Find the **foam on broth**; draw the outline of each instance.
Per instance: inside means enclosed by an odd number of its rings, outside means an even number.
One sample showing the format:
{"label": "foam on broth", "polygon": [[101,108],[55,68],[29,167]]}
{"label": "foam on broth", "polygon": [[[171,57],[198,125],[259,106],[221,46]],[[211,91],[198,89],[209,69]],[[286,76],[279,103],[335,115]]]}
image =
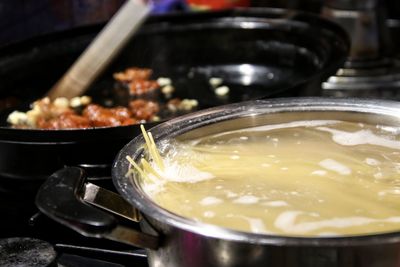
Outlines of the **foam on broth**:
{"label": "foam on broth", "polygon": [[185,142],[172,141],[167,144],[163,158],[165,169],[161,170],[153,165],[158,174],[146,173],[151,179],[145,179],[142,183],[143,190],[160,206],[179,215],[207,223],[242,231],[290,236],[341,236],[396,231],[400,229],[400,140],[397,128],[377,126],[349,122],[328,120],[299,121],[228,132]]}

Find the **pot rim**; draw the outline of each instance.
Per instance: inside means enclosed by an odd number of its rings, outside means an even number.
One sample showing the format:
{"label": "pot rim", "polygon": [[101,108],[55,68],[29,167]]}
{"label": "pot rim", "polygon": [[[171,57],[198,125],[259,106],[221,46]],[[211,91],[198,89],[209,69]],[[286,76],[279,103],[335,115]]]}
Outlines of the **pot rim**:
{"label": "pot rim", "polygon": [[[333,237],[302,237],[261,234],[239,231],[200,222],[177,215],[159,206],[148,197],[129,177],[125,176],[129,166],[125,158],[128,154],[135,159],[139,157],[143,150],[144,138],[140,135],[129,142],[118,154],[112,166],[112,178],[117,191],[132,205],[139,209],[144,216],[160,223],[168,225],[201,235],[213,238],[264,245],[289,246],[297,246],[301,245],[330,247],[335,246],[357,246],[400,242],[400,231],[374,234]],[[181,116],[162,123],[148,130],[152,133],[156,143],[163,139],[176,136],[194,129],[211,123],[257,115],[285,112],[324,111],[360,113],[365,113],[397,118],[400,122],[400,102],[386,100],[347,98],[301,97],[295,98],[280,98],[265,100],[255,100],[216,107]]]}

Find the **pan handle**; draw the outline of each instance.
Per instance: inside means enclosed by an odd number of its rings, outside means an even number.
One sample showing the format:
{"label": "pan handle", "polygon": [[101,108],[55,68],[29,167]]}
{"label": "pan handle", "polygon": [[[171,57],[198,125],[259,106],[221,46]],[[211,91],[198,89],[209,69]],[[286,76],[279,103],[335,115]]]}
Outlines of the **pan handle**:
{"label": "pan handle", "polygon": [[104,238],[131,245],[143,248],[154,249],[158,248],[159,241],[158,237],[146,234],[118,224],[116,218],[110,214],[94,207],[84,202],[87,202],[111,212],[134,221],[139,221],[140,217],[138,211],[122,198],[119,195],[90,183],[85,183],[86,177],[85,173],[81,168],[73,167],[68,167],[58,171],[53,174],[46,180],[37,193],[35,202],[40,211],[49,217],[85,236],[100,238]]}

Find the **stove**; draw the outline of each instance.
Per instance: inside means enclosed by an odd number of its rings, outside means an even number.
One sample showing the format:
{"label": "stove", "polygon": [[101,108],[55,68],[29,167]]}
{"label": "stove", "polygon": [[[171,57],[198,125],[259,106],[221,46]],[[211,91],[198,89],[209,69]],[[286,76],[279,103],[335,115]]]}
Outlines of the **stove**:
{"label": "stove", "polygon": [[[143,267],[148,266],[147,261],[146,251],[135,247],[118,244],[113,241],[84,237],[54,221],[39,212],[34,204],[35,196],[38,189],[43,181],[39,180],[28,181],[16,180],[9,180],[5,178],[0,178],[0,209],[2,214],[1,219],[0,242],[0,266],[25,266],[40,267],[45,266],[70,267],[83,266],[87,267],[94,266],[107,267],[126,266]],[[113,188],[110,177],[89,178],[92,183],[111,189]]]}
{"label": "stove", "polygon": [[400,63],[397,39],[400,24],[398,19],[388,18],[392,7],[391,1],[367,0],[344,1],[340,0],[326,0],[322,9],[322,15],[334,21],[343,27],[348,33],[352,42],[349,55],[345,64],[335,74],[325,81],[322,85],[325,95],[341,97],[350,96],[382,98],[396,100],[400,100]]}

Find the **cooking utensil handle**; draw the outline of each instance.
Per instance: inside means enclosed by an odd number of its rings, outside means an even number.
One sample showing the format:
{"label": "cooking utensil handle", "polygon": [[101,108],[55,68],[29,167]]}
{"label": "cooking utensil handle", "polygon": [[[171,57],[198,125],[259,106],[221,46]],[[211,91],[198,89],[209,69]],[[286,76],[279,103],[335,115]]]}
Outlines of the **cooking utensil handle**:
{"label": "cooking utensil handle", "polygon": [[134,221],[139,221],[139,213],[127,202],[119,195],[90,183],[86,183],[86,174],[81,168],[73,167],[67,167],[56,172],[49,177],[40,188],[36,196],[36,205],[42,213],[85,236],[110,239],[119,242],[143,248],[156,249],[158,246],[158,237],[150,235],[119,225],[115,217],[108,213],[92,206],[86,203],[86,201],[104,209]]}
{"label": "cooking utensil handle", "polygon": [[127,0],[124,4],[78,59],[57,83],[51,89],[46,95],[52,99],[63,97],[70,98],[82,95],[91,84],[124,46],[130,38],[137,30],[144,20],[150,11],[151,6],[140,0]]}

